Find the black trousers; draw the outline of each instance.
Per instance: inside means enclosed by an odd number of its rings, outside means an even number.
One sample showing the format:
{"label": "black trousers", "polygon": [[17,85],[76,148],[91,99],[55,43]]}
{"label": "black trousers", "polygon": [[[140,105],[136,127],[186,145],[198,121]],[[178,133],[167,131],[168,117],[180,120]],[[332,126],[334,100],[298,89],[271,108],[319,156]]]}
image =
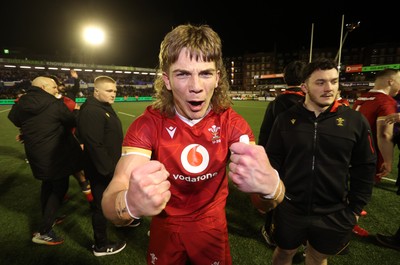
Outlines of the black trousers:
{"label": "black trousers", "polygon": [[93,201],[91,209],[92,209],[92,224],[94,236],[95,243],[97,247],[102,247],[108,244],[107,227],[108,222],[103,213],[102,209],[101,204],[103,193],[112,179],[99,175],[95,175],[92,173],[87,174],[85,170],[86,175],[90,182],[92,195],[93,195]]}
{"label": "black trousers", "polygon": [[43,215],[42,221],[40,225],[39,232],[41,234],[47,234],[51,230],[57,214],[57,212],[69,187],[69,175],[64,177],[56,180],[43,180],[41,187],[41,203],[42,217]]}

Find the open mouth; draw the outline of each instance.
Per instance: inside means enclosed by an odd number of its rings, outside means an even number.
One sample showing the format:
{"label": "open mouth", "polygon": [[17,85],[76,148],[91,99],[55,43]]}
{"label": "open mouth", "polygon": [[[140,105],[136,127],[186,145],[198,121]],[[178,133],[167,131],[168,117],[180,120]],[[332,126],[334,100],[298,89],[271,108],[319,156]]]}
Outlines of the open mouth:
{"label": "open mouth", "polygon": [[204,103],[204,101],[188,101],[189,107],[192,112],[198,112],[202,110]]}
{"label": "open mouth", "polygon": [[188,103],[193,106],[199,106],[204,102],[202,101],[189,101]]}

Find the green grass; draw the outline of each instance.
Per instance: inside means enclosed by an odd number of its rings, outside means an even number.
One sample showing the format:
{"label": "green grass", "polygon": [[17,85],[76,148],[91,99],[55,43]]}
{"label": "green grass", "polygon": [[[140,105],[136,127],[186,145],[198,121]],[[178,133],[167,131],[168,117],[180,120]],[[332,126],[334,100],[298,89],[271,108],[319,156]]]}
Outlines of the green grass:
{"label": "green grass", "polygon": [[[93,240],[89,207],[76,181],[71,177],[69,194],[70,200],[62,206],[60,212],[68,215],[67,219],[62,224],[55,226],[55,231],[65,238],[65,243],[55,247],[37,245],[31,242],[31,234],[37,226],[40,216],[39,196],[40,182],[33,178],[29,166],[24,160],[25,156],[23,146],[14,140],[18,131],[7,118],[9,106],[0,106],[0,125],[1,129],[0,142],[0,264],[55,264],[59,265],[70,264],[86,264],[91,265],[114,264],[123,264],[138,265],[145,264],[145,255],[148,242],[147,232],[149,227],[149,219],[144,217],[142,225],[136,228],[115,228],[110,224],[109,233],[110,239],[125,239],[128,244],[125,250],[116,255],[101,257],[96,257],[89,251]],[[226,209],[228,221],[231,250],[234,264],[243,265],[252,264],[256,265],[271,264],[272,250],[267,248],[259,232],[259,228],[263,223],[263,217],[253,208],[247,195],[231,187]],[[396,149],[394,166],[392,174],[379,185],[374,188],[372,199],[365,209],[369,215],[360,219],[359,224],[374,234],[378,232],[387,233],[394,233],[400,225],[399,197],[395,192],[394,181],[397,177],[397,164],[398,150]],[[397,251],[381,247],[376,244],[373,235],[368,238],[353,237],[348,255],[332,257],[328,264],[399,264],[400,255]],[[267,103],[263,102],[244,101],[234,103],[234,108],[247,119],[253,129],[257,139],[260,126]],[[149,102],[115,104],[114,108],[118,111],[125,130],[136,117],[141,114]]]}

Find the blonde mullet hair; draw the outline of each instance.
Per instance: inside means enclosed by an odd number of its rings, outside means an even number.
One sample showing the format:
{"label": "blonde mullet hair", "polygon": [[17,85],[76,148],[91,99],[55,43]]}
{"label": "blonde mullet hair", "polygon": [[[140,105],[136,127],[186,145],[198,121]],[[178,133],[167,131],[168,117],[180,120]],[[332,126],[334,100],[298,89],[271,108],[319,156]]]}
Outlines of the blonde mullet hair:
{"label": "blonde mullet hair", "polygon": [[159,109],[162,114],[171,117],[175,115],[174,102],[172,92],[166,88],[161,74],[164,72],[168,73],[170,66],[177,61],[180,53],[183,48],[187,48],[190,54],[190,58],[193,58],[197,61],[201,59],[206,62],[215,62],[216,68],[220,75],[218,85],[215,89],[210,103],[211,107],[216,113],[220,113],[231,106],[231,100],[228,94],[229,88],[229,83],[222,57],[222,45],[221,40],[217,33],[207,25],[196,26],[189,24],[185,24],[175,28],[166,35],[160,45],[159,60],[159,74],[157,75],[154,83],[156,100],[153,104],[153,108]]}

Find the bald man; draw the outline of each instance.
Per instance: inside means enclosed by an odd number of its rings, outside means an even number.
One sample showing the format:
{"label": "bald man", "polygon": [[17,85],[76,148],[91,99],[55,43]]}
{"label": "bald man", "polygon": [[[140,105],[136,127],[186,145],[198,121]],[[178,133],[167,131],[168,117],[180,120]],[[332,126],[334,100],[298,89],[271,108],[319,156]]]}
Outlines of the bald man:
{"label": "bald man", "polygon": [[56,96],[58,93],[58,87],[55,81],[56,80],[51,79],[51,78],[39,76],[32,81],[32,86],[34,86],[38,87],[42,89],[48,93],[54,96]]}
{"label": "bald man", "polygon": [[57,211],[60,206],[69,184],[69,177],[72,173],[77,172],[77,167],[81,167],[81,162],[82,151],[78,142],[73,135],[71,129],[76,126],[76,113],[69,111],[62,100],[57,100],[56,95],[58,94],[57,85],[53,79],[41,76],[34,79],[31,84],[26,93],[19,98],[12,107],[8,115],[9,120],[17,127],[19,128],[23,137],[25,153],[30,165],[33,176],[37,179],[41,181],[41,193],[40,197],[42,217],[38,230],[34,232],[32,239],[33,243],[48,245],[57,245],[63,243],[63,239],[55,234],[52,228],[56,218]]}

